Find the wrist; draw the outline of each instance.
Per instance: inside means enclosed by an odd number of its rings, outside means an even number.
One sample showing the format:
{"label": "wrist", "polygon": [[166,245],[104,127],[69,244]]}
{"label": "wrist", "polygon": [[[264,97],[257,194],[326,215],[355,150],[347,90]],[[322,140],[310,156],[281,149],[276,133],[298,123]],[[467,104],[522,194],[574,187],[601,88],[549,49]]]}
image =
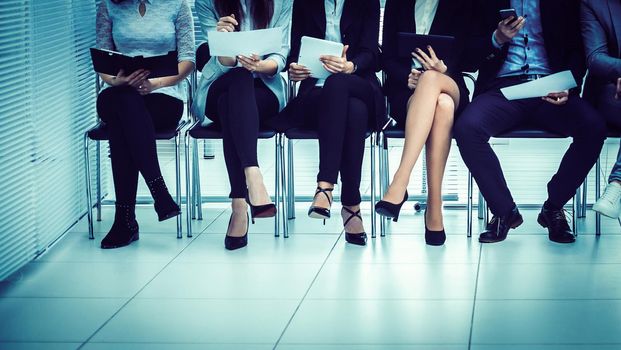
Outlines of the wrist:
{"label": "wrist", "polygon": [[345,73],[350,74],[351,74],[355,73],[357,69],[356,65],[352,62],[347,60],[346,65]]}
{"label": "wrist", "polygon": [[495,30],[493,37],[498,45],[502,46],[510,40],[510,39],[505,36],[501,31],[497,30]]}

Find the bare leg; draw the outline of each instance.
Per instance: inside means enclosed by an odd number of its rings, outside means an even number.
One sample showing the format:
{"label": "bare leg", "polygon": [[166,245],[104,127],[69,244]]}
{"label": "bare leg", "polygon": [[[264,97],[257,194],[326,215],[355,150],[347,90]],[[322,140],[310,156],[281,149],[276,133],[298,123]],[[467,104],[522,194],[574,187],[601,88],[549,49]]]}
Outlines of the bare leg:
{"label": "bare leg", "polygon": [[444,229],[442,217],[442,182],[451,145],[451,137],[454,118],[455,105],[452,98],[448,95],[443,93],[438,98],[433,124],[426,145],[428,197],[426,216],[427,228],[432,231],[440,231]]}
{"label": "bare leg", "polygon": [[234,198],[232,201],[232,209],[231,220],[227,230],[227,235],[233,237],[241,237],[245,235],[247,231],[248,227],[248,212],[247,205],[244,198]]}
{"label": "bare leg", "polygon": [[269,195],[267,191],[264,183],[262,174],[259,167],[248,167],[244,169],[246,183],[248,190],[248,195],[251,203],[256,206],[261,205],[272,203]]}
{"label": "bare leg", "polygon": [[432,129],[439,97],[442,94],[450,96],[454,102],[454,106],[459,104],[459,90],[457,84],[448,76],[435,71],[426,71],[422,75],[412,97],[408,103],[408,110],[405,131],[405,142],[401,160],[399,167],[383,199],[391,203],[399,203],[403,200],[404,194],[407,188],[412,171]]}

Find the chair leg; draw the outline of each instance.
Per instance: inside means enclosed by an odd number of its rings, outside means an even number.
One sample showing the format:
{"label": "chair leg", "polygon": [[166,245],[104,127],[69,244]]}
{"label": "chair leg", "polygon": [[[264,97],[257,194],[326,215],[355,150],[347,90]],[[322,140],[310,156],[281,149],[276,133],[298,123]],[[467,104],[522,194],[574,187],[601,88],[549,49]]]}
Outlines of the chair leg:
{"label": "chair leg", "polygon": [[467,237],[472,237],[473,221],[472,214],[473,216],[473,179],[472,175],[468,170],[467,191]]}
{"label": "chair leg", "polygon": [[198,144],[197,140],[194,140],[194,160],[195,168],[194,166],[195,175],[196,197],[195,199],[197,207],[197,220],[203,220],[202,201],[201,181],[200,174],[200,166],[198,154]]}
{"label": "chair leg", "polygon": [[572,199],[572,226],[574,234],[574,236],[578,236],[577,224],[576,220],[578,215],[579,215],[580,206],[579,202],[581,198],[580,188],[576,192],[576,193]]}
{"label": "chair leg", "polygon": [[485,219],[485,213],[486,207],[485,209],[486,202],[482,194],[479,191],[478,206],[478,219]]}
{"label": "chair leg", "polygon": [[102,221],[101,213],[102,209],[102,205],[101,200],[102,196],[101,192],[101,145],[100,141],[96,141],[96,191],[97,197],[96,201],[97,217],[97,221]]}
{"label": "chair leg", "polygon": [[295,183],[294,178],[294,167],[293,148],[293,144],[292,140],[288,140],[287,145],[287,168],[288,200],[287,199],[288,207],[288,219],[291,220],[296,218],[295,207],[295,189],[294,187]]}
{"label": "chair leg", "polygon": [[[280,173],[280,165],[281,167],[279,154],[280,140],[280,134],[276,134],[274,138],[275,140],[275,175],[276,173],[275,180],[275,199],[274,201],[278,210],[280,199],[280,183],[278,174]],[[274,233],[275,237],[280,237],[280,221],[281,213],[277,212],[274,218]]]}
{"label": "chair leg", "polygon": [[580,218],[585,218],[586,216],[588,204],[588,180],[586,177],[582,187],[582,194],[581,207],[579,207],[580,212],[579,215]]}
{"label": "chair leg", "polygon": [[374,205],[376,202],[376,152],[375,135],[376,134],[372,133],[370,139],[371,164],[371,184],[370,188],[371,192],[371,230],[372,238],[376,238],[376,225],[377,215],[374,209]]}
{"label": "chair leg", "polygon": [[[180,152],[180,137],[178,132],[174,138],[175,146],[175,174],[176,196],[176,201],[180,208],[182,207],[181,204],[182,199],[181,194],[181,170],[180,157],[181,159]],[[177,223],[177,237],[178,239],[182,238],[182,213],[176,217]]]}
{"label": "chair leg", "polygon": [[282,219],[283,221],[283,226],[284,238],[289,238],[289,234],[288,219],[290,215],[289,210],[288,183],[286,173],[286,166],[288,166],[285,161],[285,144],[289,141],[287,141],[285,136],[281,135],[280,145],[279,150],[279,154],[281,167],[280,168],[280,173],[276,175],[280,177],[282,192],[281,199],[283,211]]}
{"label": "chair leg", "polygon": [[[388,142],[382,133],[380,140],[380,152],[383,153],[383,169],[380,169],[380,181],[382,181],[384,185],[382,187],[382,197],[386,192],[389,185],[389,178],[390,170],[389,161]],[[380,236],[385,238],[386,234],[386,230],[387,218],[380,217]]]}
{"label": "chair leg", "polygon": [[192,237],[192,214],[194,206],[193,204],[191,187],[192,189],[191,179],[192,181],[191,170],[191,166],[190,162],[191,158],[190,153],[190,137],[188,132],[186,130],[184,141],[185,161],[186,201],[186,213],[187,236],[188,238]]}
{"label": "chair leg", "polygon": [[[601,157],[598,156],[596,164],[595,190],[595,195],[597,201],[600,198],[601,192]],[[595,212],[595,226],[596,235],[599,236],[601,235],[601,214],[597,212]]]}
{"label": "chair leg", "polygon": [[[191,168],[191,174],[186,174],[187,177],[191,178],[190,183],[191,181],[191,197],[192,201],[189,205],[188,210],[191,216],[192,220],[196,219],[196,186],[195,169],[194,171],[195,164],[194,159],[194,154],[196,147],[195,140],[192,140],[191,154],[186,156],[186,161],[190,156],[192,161]],[[186,139],[190,137],[186,131]]]}
{"label": "chair leg", "polygon": [[93,214],[92,210],[93,208],[91,188],[90,158],[89,149],[89,139],[87,134],[85,134],[83,148],[84,146],[85,177],[86,176],[85,180],[87,200],[87,213],[88,235],[89,239],[94,239],[93,218]]}

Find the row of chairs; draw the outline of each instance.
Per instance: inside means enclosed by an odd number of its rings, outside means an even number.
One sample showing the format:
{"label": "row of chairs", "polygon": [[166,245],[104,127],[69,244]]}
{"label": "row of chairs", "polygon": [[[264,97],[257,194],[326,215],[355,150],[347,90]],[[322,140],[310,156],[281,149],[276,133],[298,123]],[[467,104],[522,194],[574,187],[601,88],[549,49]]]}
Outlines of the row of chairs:
{"label": "row of chairs", "polygon": [[[176,173],[175,181],[177,203],[181,203],[181,182],[180,141],[182,133],[185,133],[184,145],[185,149],[186,220],[187,236],[192,238],[192,219],[202,220],[202,199],[198,150],[198,140],[222,140],[222,132],[216,124],[203,125],[191,115],[192,95],[192,87],[196,85],[196,76],[194,73],[190,79],[186,79],[187,95],[186,105],[188,113],[174,130],[157,131],[156,140],[174,140],[175,146]],[[318,138],[316,131],[297,128],[280,133],[273,130],[261,129],[259,133],[259,139],[274,139],[275,147],[275,201],[279,209],[274,221],[275,236],[280,237],[281,229],[286,239],[289,235],[288,221],[295,218],[294,163],[294,143],[298,140],[314,140]],[[97,208],[97,221],[101,220],[102,195],[101,188],[101,169],[100,142],[108,140],[108,134],[104,123],[98,121],[97,125],[84,134],[84,153],[87,193],[89,238],[93,239],[93,207]],[[406,136],[404,130],[389,122],[382,131],[369,130],[366,136],[370,143],[371,199],[372,203],[376,203],[376,184],[379,182],[379,191],[382,195],[389,185],[388,145],[390,139],[402,139]],[[522,139],[557,139],[563,136],[529,127],[524,127],[499,136],[499,138]],[[587,203],[587,180],[577,193],[572,204],[574,232],[578,232],[575,217],[586,217]],[[468,172],[467,217],[467,235],[471,238],[473,222],[473,190],[474,184],[472,175]],[[96,202],[93,206],[90,165],[89,141],[96,141]],[[199,73],[210,58],[208,44],[201,44],[197,51],[197,70]],[[601,164],[599,158],[596,165],[595,197],[600,196]],[[479,217],[487,222],[488,214],[484,199],[479,195]],[[296,84],[289,81],[287,95],[288,101],[296,96]],[[371,216],[371,236],[376,238],[377,215],[373,212]],[[182,239],[182,216],[177,216],[177,237]],[[596,214],[596,234],[601,234],[601,216]],[[382,238],[386,233],[386,220],[380,220],[380,230]],[[621,132],[615,130],[610,133],[609,137],[619,137]],[[379,170],[377,168],[376,149],[379,148]],[[476,81],[472,75],[464,74],[465,78]],[[97,78],[97,91],[100,85]],[[379,181],[375,177],[379,172]]]}

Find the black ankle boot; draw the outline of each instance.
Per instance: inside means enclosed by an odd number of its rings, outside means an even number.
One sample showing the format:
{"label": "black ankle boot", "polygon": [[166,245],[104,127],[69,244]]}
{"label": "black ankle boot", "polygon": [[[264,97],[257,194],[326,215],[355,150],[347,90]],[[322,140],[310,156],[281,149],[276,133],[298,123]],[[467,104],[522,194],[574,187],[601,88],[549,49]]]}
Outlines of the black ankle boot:
{"label": "black ankle boot", "polygon": [[177,216],[181,213],[179,205],[174,201],[167,188],[162,176],[159,176],[151,181],[147,181],[147,185],[151,193],[154,200],[154,207],[160,222]]}
{"label": "black ankle boot", "polygon": [[110,230],[101,242],[101,249],[111,249],[126,246],[139,239],[139,227],[135,217],[135,204],[121,204],[117,203],[114,222]]}

